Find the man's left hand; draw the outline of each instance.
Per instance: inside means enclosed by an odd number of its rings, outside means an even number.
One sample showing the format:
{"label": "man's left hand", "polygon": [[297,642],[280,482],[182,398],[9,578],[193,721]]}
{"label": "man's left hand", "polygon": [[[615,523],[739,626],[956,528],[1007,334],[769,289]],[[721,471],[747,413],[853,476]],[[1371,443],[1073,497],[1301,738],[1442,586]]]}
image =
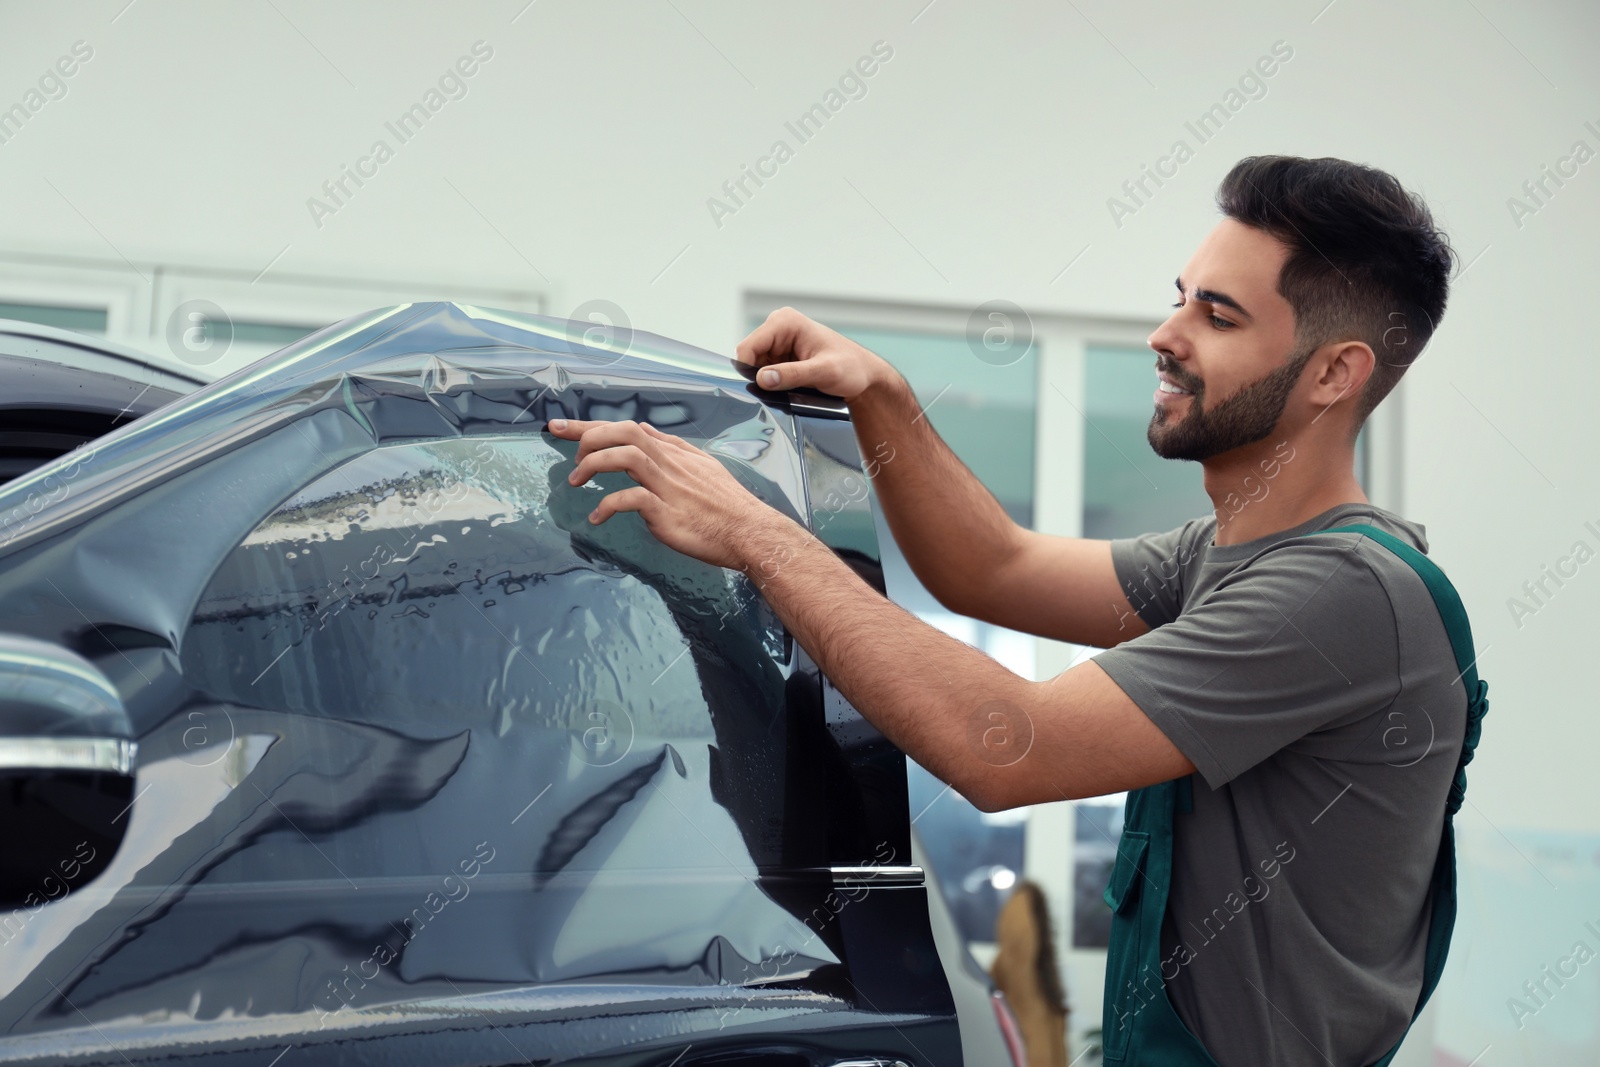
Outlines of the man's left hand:
{"label": "man's left hand", "polygon": [[569,477],[570,484],[583,485],[599,472],[627,472],[639,485],[604,495],[588,519],[595,525],[622,511],[638,511],[652,534],[669,547],[713,565],[744,571],[752,545],[762,540],[761,530],[782,515],[753,495],[715,456],[647,423],[631,421],[551,419],[547,427],[552,436],[579,442],[575,468]]}

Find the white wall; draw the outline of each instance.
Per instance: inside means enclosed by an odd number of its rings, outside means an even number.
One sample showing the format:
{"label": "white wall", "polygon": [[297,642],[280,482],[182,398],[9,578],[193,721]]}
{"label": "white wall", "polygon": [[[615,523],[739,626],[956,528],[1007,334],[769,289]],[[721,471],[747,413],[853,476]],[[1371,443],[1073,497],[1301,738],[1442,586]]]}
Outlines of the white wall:
{"label": "white wall", "polygon": [[[1560,920],[1532,938],[1529,961],[1555,962],[1600,914],[1593,855],[1600,809],[1587,791],[1600,741],[1592,675],[1600,606],[1600,561],[1585,564],[1536,614],[1514,621],[1506,601],[1581,540],[1600,550],[1592,311],[1600,281],[1600,163],[1588,163],[1534,214],[1515,220],[1506,202],[1581,139],[1600,151],[1599,8],[1576,0],[1528,7],[1501,0],[1393,5],[1357,0],[1227,4],[976,4],[963,0],[767,5],[728,2],[356,4],[106,1],[93,4],[0,6],[0,108],[8,107],[80,39],[94,54],[0,149],[0,251],[235,269],[267,278],[319,275],[540,294],[553,314],[600,297],[622,306],[634,326],[728,352],[740,335],[744,294],[756,290],[970,307],[998,296],[1053,315],[1161,317],[1173,277],[1214,218],[1214,184],[1239,156],[1265,152],[1343,156],[1384,167],[1426,196],[1471,270],[1458,283],[1434,345],[1407,379],[1403,435],[1404,512],[1427,525],[1434,551],[1469,603],[1493,700],[1462,826],[1510,844],[1536,875],[1520,908],[1464,912],[1453,958],[1464,961],[1484,929],[1538,912]],[[1484,1067],[1600,1047],[1600,978],[1589,974],[1516,1030],[1505,1003],[1535,971],[1484,972],[1480,966],[1441,1011],[1439,1041],[1464,1063],[1488,1044]],[[1184,128],[1280,40],[1294,54],[1146,205],[1116,225],[1106,200],[1189,132]],[[401,145],[385,128],[480,39],[494,54],[412,140]],[[894,54],[806,144],[784,128],[881,40]],[[795,153],[736,213],[715,222],[706,201],[782,137]],[[338,211],[314,224],[306,202],[382,137],[395,153]],[[1529,851],[1533,829],[1581,853],[1570,870]]]}

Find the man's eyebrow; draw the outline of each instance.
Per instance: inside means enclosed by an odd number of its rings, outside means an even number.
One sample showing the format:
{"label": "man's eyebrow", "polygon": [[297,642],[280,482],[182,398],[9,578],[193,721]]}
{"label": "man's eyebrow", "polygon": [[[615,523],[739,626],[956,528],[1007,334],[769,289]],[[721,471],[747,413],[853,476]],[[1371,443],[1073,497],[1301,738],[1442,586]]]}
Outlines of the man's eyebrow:
{"label": "man's eyebrow", "polygon": [[[1230,308],[1236,311],[1245,318],[1253,321],[1253,316],[1240,305],[1236,300],[1225,294],[1213,290],[1201,289],[1195,289],[1192,295],[1193,299]],[[1180,277],[1175,280],[1175,284],[1180,294],[1184,293],[1184,287]]]}

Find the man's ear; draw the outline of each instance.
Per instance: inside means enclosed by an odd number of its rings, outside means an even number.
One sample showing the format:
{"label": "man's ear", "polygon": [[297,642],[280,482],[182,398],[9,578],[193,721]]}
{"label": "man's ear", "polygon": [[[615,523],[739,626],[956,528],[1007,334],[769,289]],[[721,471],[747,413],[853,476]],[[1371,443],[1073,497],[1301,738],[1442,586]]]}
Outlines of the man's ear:
{"label": "man's ear", "polygon": [[1316,360],[1321,369],[1309,398],[1312,404],[1321,408],[1329,407],[1344,400],[1360,396],[1375,367],[1375,357],[1371,348],[1362,341],[1343,341],[1330,344],[1324,354]]}

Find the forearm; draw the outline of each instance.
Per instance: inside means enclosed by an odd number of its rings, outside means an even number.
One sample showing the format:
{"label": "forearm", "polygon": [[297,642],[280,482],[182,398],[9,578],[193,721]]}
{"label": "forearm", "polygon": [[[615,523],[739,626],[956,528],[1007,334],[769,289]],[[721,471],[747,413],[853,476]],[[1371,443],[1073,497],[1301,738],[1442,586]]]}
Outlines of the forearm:
{"label": "forearm", "polygon": [[984,596],[986,579],[1011,546],[1017,527],[992,494],[939,437],[907,382],[897,374],[884,378],[850,401],[850,410],[862,457],[887,521],[902,554],[927,589],[951,609],[973,614]]}
{"label": "forearm", "polygon": [[931,627],[873,590],[827,547],[799,525],[773,511],[769,519],[752,525],[742,566],[789,631],[850,702],[894,744],[980,807],[999,795],[997,779],[1010,763],[1008,746],[1022,751],[1032,738],[1026,711],[1036,684],[1013,673],[983,653]]}
{"label": "forearm", "polygon": [[567,484],[578,486],[602,471],[626,471],[639,484],[603,495],[586,519],[597,527],[622,510],[639,514],[652,535],[668,548],[714,566],[735,569],[749,576],[789,631],[862,714],[905,751],[987,811],[1151,784],[1194,771],[1194,766],[1111,678],[1093,662],[1082,664],[1047,682],[1032,682],[915,618],[879,594],[801,525],[756,498],[729,470],[724,460],[648,424],[550,419],[549,433],[582,443]]}

